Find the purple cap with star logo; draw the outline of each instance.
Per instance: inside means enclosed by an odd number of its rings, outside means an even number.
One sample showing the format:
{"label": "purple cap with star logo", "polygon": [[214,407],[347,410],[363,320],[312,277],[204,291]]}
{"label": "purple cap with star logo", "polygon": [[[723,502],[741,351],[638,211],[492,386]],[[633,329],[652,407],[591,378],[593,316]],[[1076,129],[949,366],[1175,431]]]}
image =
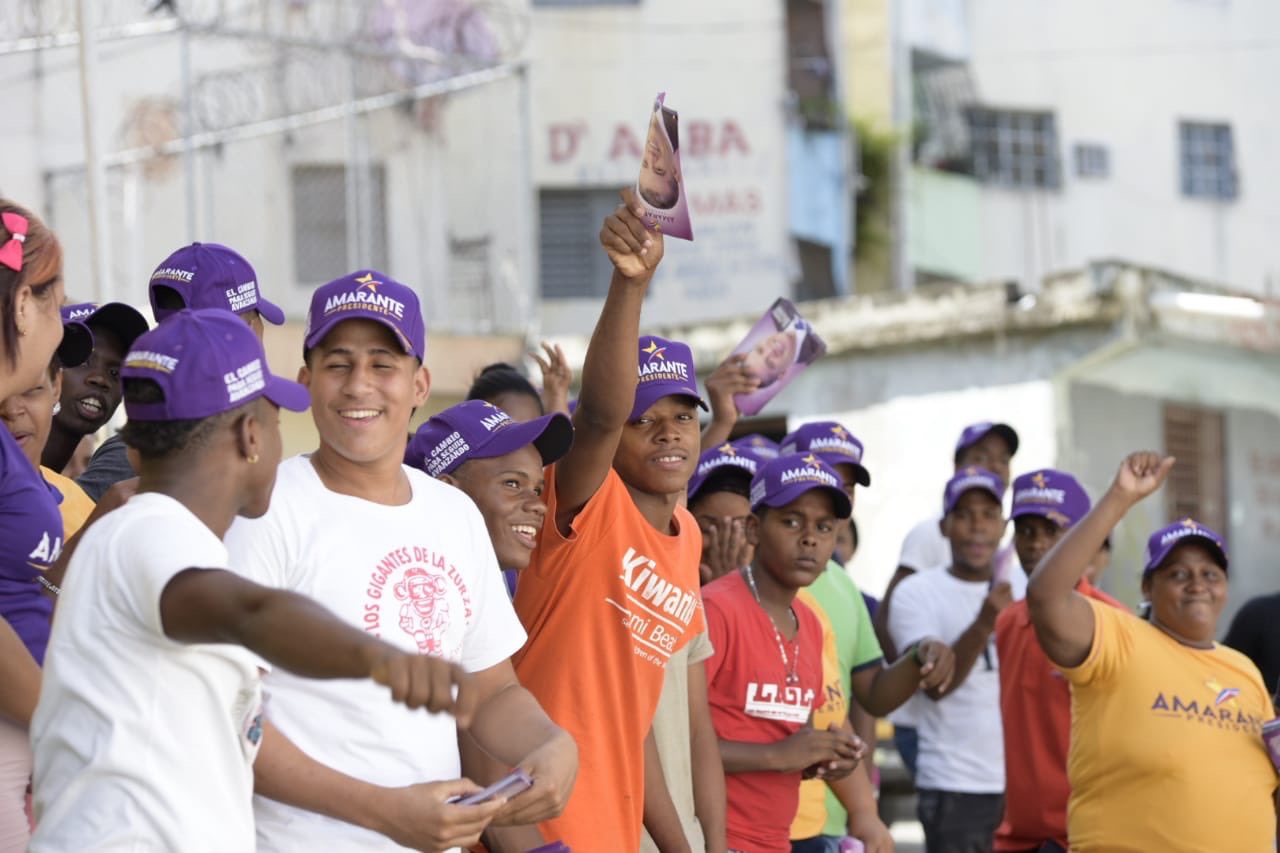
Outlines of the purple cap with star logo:
{"label": "purple cap with star logo", "polygon": [[780,454],[814,452],[831,466],[847,464],[853,467],[857,483],[865,487],[870,485],[870,474],[863,463],[864,449],[862,442],[842,425],[833,421],[819,421],[804,424],[785,437],[780,446]]}
{"label": "purple cap with star logo", "polygon": [[1144,555],[1144,575],[1158,570],[1174,549],[1180,545],[1194,541],[1207,546],[1218,560],[1224,571],[1228,569],[1228,556],[1225,542],[1218,533],[1188,517],[1158,530],[1150,536]]}
{"label": "purple cap with star logo", "polygon": [[1080,483],[1070,474],[1051,469],[1043,469],[1020,476],[1014,480],[1011,518],[1031,515],[1044,517],[1064,528],[1069,528],[1083,518],[1091,509],[1091,501]]}
{"label": "purple cap with star logo", "polygon": [[953,511],[963,495],[970,491],[977,490],[983,491],[991,495],[997,503],[1002,503],[1005,485],[999,476],[983,468],[969,466],[956,473],[948,482],[944,491],[944,515]]}
{"label": "purple cap with star logo", "polygon": [[638,380],[634,404],[630,420],[637,420],[660,399],[669,396],[681,396],[690,398],[704,410],[708,408],[698,392],[694,362],[691,350],[686,344],[653,336],[641,336],[639,343]]}
{"label": "purple cap with star logo", "polygon": [[553,413],[528,421],[516,421],[501,409],[486,401],[472,400],[456,405],[437,414],[421,425],[406,448],[405,463],[435,477],[451,473],[470,459],[501,457],[532,444],[539,453],[544,466],[552,464],[567,453],[573,441],[573,429],[570,419],[562,413]]}
{"label": "purple cap with star logo", "polygon": [[308,313],[303,350],[313,349],[338,324],[347,320],[360,319],[374,321],[390,329],[403,350],[421,361],[425,356],[425,327],[417,294],[410,288],[375,270],[360,270],[320,286],[313,294]]}
{"label": "purple cap with star logo", "polygon": [[751,505],[753,513],[763,507],[776,508],[786,506],[808,491],[814,489],[823,489],[833,498],[837,518],[845,519],[851,515],[852,505],[850,499],[841,486],[841,480],[834,470],[812,452],[807,454],[793,454],[781,455],[760,467],[752,481],[750,492]]}
{"label": "purple cap with star logo", "polygon": [[735,443],[726,443],[718,447],[710,449],[700,456],[696,470],[688,485],[688,497],[691,502],[711,476],[718,471],[739,471],[748,483],[766,461],[751,450],[740,446]]}

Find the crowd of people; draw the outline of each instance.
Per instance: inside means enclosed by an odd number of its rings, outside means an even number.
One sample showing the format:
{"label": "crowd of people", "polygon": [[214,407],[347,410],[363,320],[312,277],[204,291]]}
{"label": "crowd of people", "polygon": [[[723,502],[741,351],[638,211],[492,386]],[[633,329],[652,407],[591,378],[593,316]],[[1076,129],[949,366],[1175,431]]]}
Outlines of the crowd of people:
{"label": "crowd of people", "polygon": [[[571,399],[574,375],[558,346],[540,352],[541,389],[508,364],[485,367],[465,401],[408,430],[430,393],[423,311],[413,289],[376,270],[358,270],[315,289],[309,307],[295,382],[271,372],[261,341],[285,315],[263,295],[251,263],[226,245],[192,243],[160,262],[146,287],[155,324],[125,303],[65,305],[61,244],[33,212],[0,199],[0,478],[0,668],[0,851],[428,850],[818,853],[895,847],[876,805],[875,720],[890,716],[897,750],[913,778],[928,851],[1274,851],[1277,776],[1260,730],[1275,715],[1268,686],[1251,658],[1215,641],[1227,595],[1228,547],[1217,533],[1189,518],[1152,532],[1141,572],[1145,607],[1135,613],[1097,588],[1114,526],[1162,483],[1176,460],[1140,450],[1127,457],[1096,504],[1070,473],[1044,468],[1011,479],[1020,438],[1010,425],[983,421],[962,431],[939,510],[912,529],[882,602],[866,595],[844,568],[859,540],[854,498],[874,480],[854,425],[819,420],[781,437],[739,436],[735,399],[763,381],[747,357],[729,356],[700,386],[689,346],[639,331],[642,304],[665,247],[630,190],[598,234],[614,272]],[[279,410],[310,411],[319,442],[314,451],[283,460]],[[1239,630],[1260,656],[1276,644],[1274,630],[1248,608]],[[86,457],[86,445],[123,405],[127,423]]]}

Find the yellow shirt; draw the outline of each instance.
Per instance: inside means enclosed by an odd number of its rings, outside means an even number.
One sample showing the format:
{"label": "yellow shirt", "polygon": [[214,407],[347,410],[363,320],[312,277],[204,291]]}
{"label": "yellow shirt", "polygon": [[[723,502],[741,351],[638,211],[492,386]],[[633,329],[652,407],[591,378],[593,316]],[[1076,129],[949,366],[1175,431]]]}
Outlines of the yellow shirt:
{"label": "yellow shirt", "polygon": [[59,506],[64,528],[63,543],[78,532],[94,509],[96,504],[84,491],[81,487],[72,480],[42,465],[40,471],[46,482],[55,487],[62,496]]}
{"label": "yellow shirt", "polygon": [[1276,822],[1272,796],[1278,780],[1260,736],[1262,722],[1272,717],[1271,704],[1257,668],[1246,656],[1218,644],[1211,651],[1188,647],[1130,613],[1090,599],[1095,621],[1092,650],[1081,666],[1063,671],[1072,685],[1072,723],[1068,770],[1072,791],[1068,809],[1068,835],[1072,853],[1146,853],[1157,850],[1214,853],[1274,851]]}
{"label": "yellow shirt", "polygon": [[[818,729],[825,729],[831,724],[843,725],[848,716],[848,704],[842,686],[836,634],[829,618],[822,607],[807,589],[800,589],[796,597],[814,612],[822,626],[823,642],[823,664],[824,704],[813,714],[813,726]],[[827,785],[823,780],[814,779],[801,782],[799,806],[790,831],[791,839],[806,839],[820,835],[827,820],[826,799]]]}

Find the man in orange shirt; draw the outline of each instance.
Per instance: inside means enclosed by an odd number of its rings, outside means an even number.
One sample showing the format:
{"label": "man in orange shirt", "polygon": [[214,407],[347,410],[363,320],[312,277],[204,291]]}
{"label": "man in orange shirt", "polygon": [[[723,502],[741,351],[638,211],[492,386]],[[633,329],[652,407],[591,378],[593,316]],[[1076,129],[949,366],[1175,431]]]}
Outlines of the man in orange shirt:
{"label": "man in orange shirt", "polygon": [[640,844],[644,802],[646,745],[669,659],[705,627],[698,579],[702,539],[697,524],[681,503],[700,454],[699,398],[691,352],[685,344],[638,334],[639,319],[647,286],[663,254],[663,235],[645,230],[643,208],[630,190],[622,191],[624,203],[606,221],[599,237],[614,267],[611,286],[584,360],[581,391],[574,413],[575,438],[570,452],[546,474],[548,518],[528,567],[520,574],[514,604],[528,634],[528,642],[513,658],[519,680],[578,744],[580,760],[577,785],[562,815],[541,825],[545,838],[562,840],[574,850],[636,852]]}
{"label": "man in orange shirt", "polygon": [[[1071,695],[1067,680],[1054,668],[1038,644],[1025,600],[1016,601],[1004,610],[996,621],[996,639],[1000,673],[1006,782],[1006,812],[995,838],[995,851],[1051,853],[1067,850],[1067,804],[1070,791],[1067,776],[1067,759],[1070,736]],[[1028,577],[1064,533],[1090,510],[1091,501],[1079,483],[1069,474],[1045,468],[1019,477],[1013,487],[1014,544],[1021,564]],[[1123,605],[1082,579],[1078,588],[1082,594],[1118,607]]]}

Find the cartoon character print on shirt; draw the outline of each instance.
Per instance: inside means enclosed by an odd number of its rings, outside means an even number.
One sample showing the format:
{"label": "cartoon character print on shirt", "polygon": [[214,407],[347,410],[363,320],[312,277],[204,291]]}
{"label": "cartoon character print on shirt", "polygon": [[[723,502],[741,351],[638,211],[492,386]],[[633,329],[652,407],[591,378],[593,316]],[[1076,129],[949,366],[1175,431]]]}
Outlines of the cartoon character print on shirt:
{"label": "cartoon character print on shirt", "polygon": [[606,596],[605,602],[622,613],[622,624],[632,633],[633,651],[637,657],[664,669],[702,604],[698,590],[688,591],[664,577],[657,561],[640,553],[630,546],[621,560],[619,579],[624,586],[620,599]]}
{"label": "cartoon character print on shirt", "polygon": [[460,571],[445,555],[428,546],[417,545],[397,548],[387,553],[371,570],[366,585],[362,621],[367,632],[399,645],[415,648],[418,652],[456,661],[461,658],[464,635],[473,618],[473,606],[470,591]]}

